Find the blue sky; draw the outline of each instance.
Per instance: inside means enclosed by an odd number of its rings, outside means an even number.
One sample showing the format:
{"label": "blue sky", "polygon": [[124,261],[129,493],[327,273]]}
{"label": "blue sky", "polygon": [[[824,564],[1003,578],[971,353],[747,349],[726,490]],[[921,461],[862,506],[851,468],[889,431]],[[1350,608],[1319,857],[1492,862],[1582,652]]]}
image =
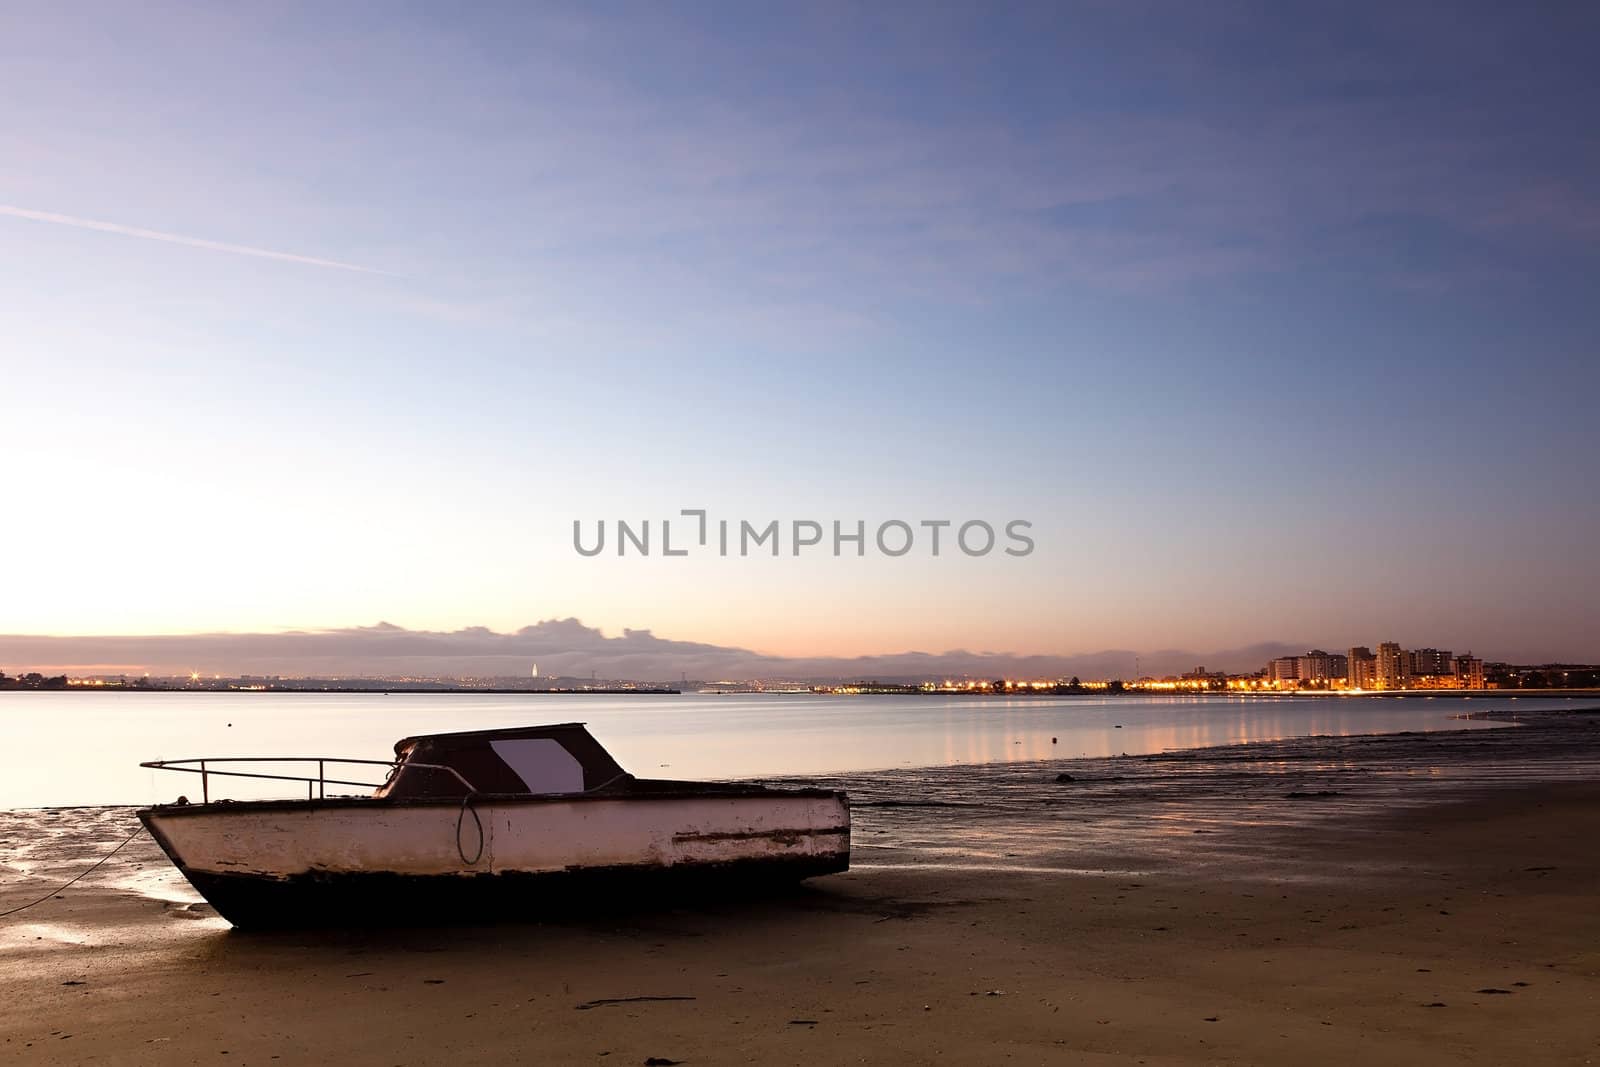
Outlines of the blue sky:
{"label": "blue sky", "polygon": [[[11,398],[0,433],[22,507],[0,533],[13,584],[0,603],[0,633],[138,633],[367,624],[512,627],[558,616],[800,656],[969,647],[1042,654],[1110,647],[1229,647],[1264,640],[1455,645],[1515,657],[1596,655],[1599,511],[1593,496],[1600,205],[1593,9],[1579,4],[1042,4],[1038,5],[733,5],[281,6],[255,11],[161,5],[10,5],[0,29],[0,367]],[[1041,548],[1025,560],[580,560],[569,548],[572,519],[655,517],[695,505],[748,518],[1030,518]],[[232,246],[233,251],[86,228],[77,219]]]}

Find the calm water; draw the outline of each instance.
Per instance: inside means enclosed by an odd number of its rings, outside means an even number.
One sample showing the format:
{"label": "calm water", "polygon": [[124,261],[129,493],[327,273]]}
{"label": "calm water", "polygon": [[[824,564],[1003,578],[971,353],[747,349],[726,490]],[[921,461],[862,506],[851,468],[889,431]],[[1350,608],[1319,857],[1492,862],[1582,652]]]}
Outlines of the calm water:
{"label": "calm water", "polygon": [[[10,693],[0,693],[0,743],[5,753],[5,773],[0,776],[0,808],[98,804],[141,804],[199,792],[198,778],[138,768],[139,760],[216,756],[342,756],[387,760],[397,738],[416,733],[583,720],[627,769],[643,777],[728,778],[837,773],[879,769],[1135,754],[1289,737],[1492,727],[1451,717],[1466,712],[1572,706],[1571,699],[1497,696],[1389,699],[1294,696],[1217,698],[1151,697],[1095,698],[838,697],[806,695],[655,696],[651,697],[392,694]],[[263,795],[236,780],[216,793],[242,798]]]}

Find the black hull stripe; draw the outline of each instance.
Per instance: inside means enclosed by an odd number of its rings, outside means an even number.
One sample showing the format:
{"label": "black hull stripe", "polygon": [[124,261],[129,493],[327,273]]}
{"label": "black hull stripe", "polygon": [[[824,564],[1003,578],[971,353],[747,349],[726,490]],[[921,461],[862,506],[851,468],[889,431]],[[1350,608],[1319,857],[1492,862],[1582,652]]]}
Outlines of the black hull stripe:
{"label": "black hull stripe", "polygon": [[696,899],[742,897],[804,879],[848,870],[848,850],[824,855],[761,858],[715,863],[584,868],[556,872],[442,875],[409,875],[385,872],[310,872],[283,878],[183,870],[186,877],[225,919],[241,929],[260,929],[341,926],[393,926],[512,921],[549,921],[569,915],[690,897]]}

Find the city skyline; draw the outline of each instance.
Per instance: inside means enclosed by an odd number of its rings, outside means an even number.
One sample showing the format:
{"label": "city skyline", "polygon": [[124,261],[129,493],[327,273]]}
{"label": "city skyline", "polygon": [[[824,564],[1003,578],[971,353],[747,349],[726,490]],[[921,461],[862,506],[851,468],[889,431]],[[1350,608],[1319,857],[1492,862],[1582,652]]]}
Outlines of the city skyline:
{"label": "city skyline", "polygon": [[[1250,4],[707,7],[478,5],[470,10],[24,5],[0,17],[0,225],[0,452],[11,459],[0,539],[0,635],[272,633],[308,626],[513,630],[542,617],[802,660],[963,648],[1056,656],[1078,649],[1227,649],[1320,635],[1413,635],[1518,661],[1591,659],[1600,625],[1600,502],[1588,488],[1600,446],[1600,310],[1590,292],[1600,264],[1592,9],[1471,3],[1262,10]],[[802,555],[581,556],[573,527],[676,516],[685,508],[752,522],[1027,521],[1029,554]]]}

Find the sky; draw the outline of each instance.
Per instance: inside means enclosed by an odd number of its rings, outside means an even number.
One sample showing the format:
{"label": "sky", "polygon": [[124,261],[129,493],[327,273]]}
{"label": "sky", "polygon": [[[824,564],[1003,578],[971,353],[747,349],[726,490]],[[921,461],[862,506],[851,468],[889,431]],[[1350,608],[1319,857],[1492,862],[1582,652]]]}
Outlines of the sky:
{"label": "sky", "polygon": [[[1515,660],[1600,659],[1600,504],[1592,487],[1600,390],[1600,145],[1592,4],[1288,4],[1224,3],[502,5],[4,5],[0,25],[0,452],[8,475],[0,509],[0,635],[142,635],[372,627],[510,632],[545,619],[797,658],[963,650],[1030,656],[1112,649],[1228,649],[1268,642],[1339,647],[1393,640]],[[791,555],[580,556],[572,526],[679,519],[682,508],[755,523],[952,520],[1029,521],[1030,554]]]}

